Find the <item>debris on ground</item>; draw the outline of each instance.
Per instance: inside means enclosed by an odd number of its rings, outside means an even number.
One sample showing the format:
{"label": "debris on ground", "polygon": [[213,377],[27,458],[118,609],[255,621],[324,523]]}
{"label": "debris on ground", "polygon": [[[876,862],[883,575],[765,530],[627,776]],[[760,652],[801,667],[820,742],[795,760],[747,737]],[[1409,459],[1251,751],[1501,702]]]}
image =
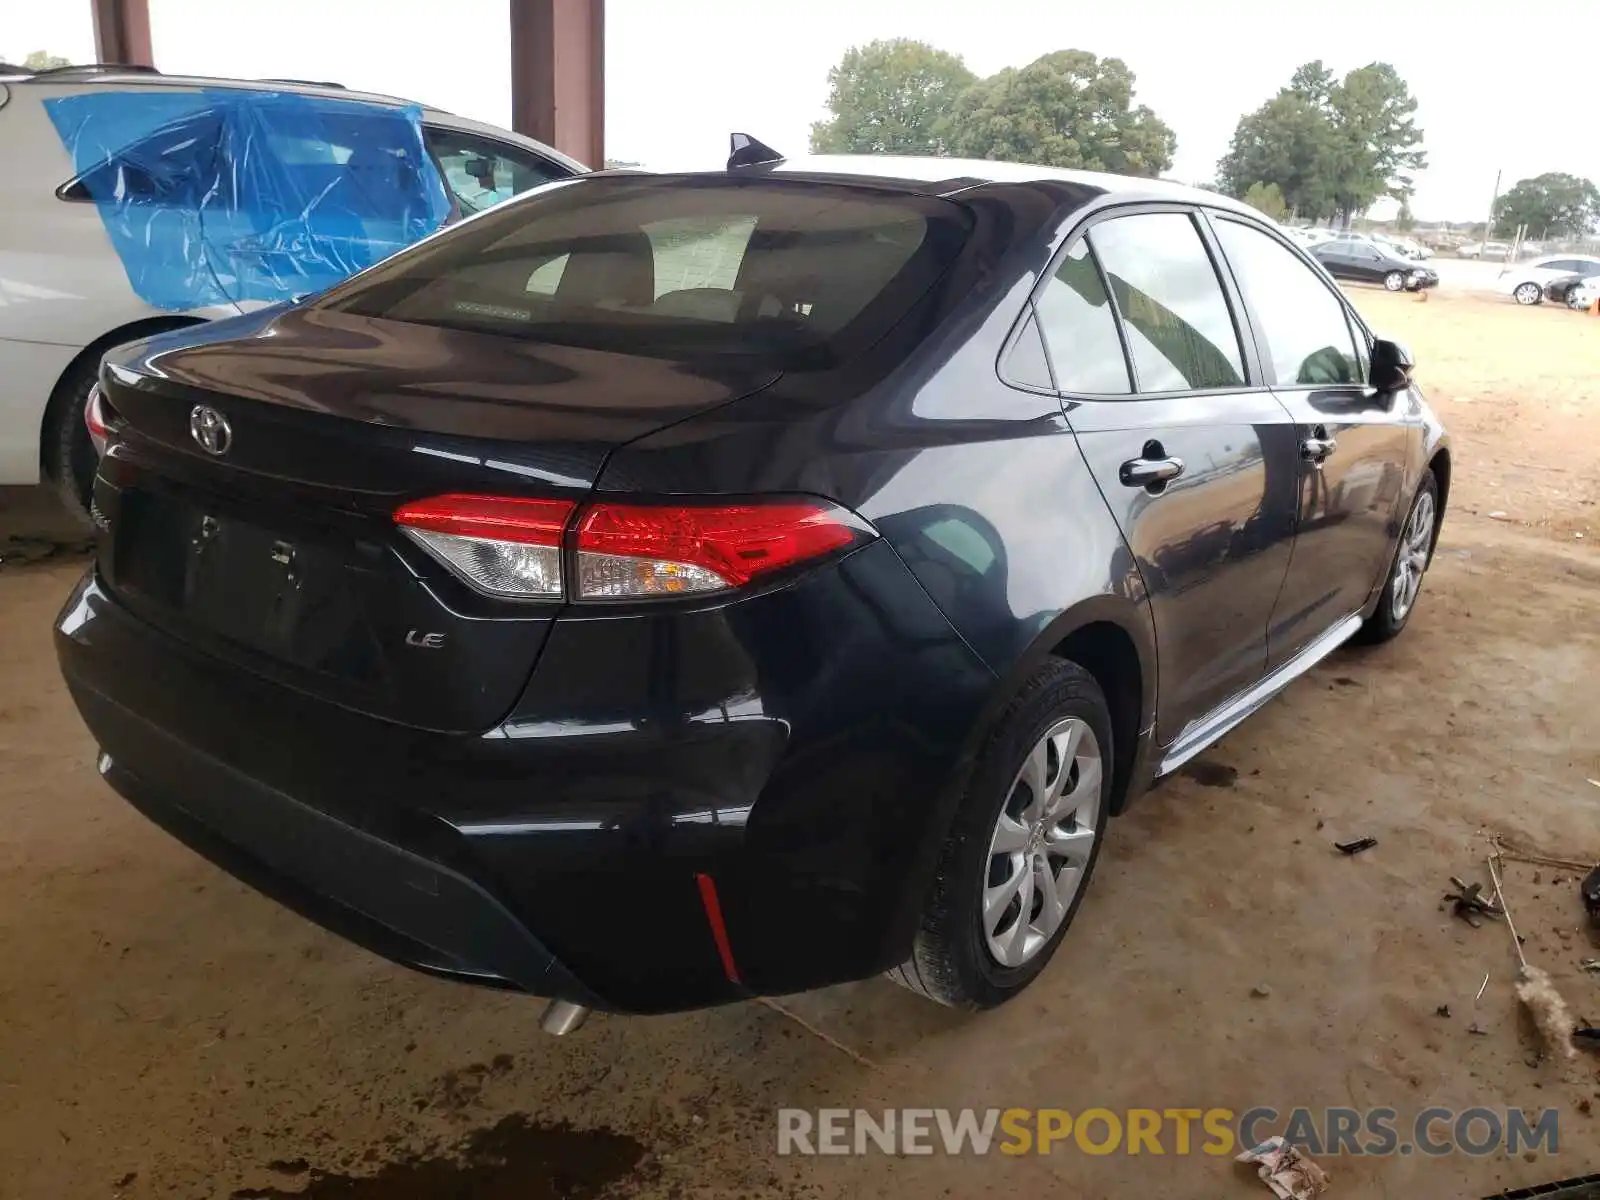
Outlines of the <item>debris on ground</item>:
{"label": "debris on ground", "polygon": [[1492,854],[1486,861],[1494,887],[1494,896],[1505,919],[1521,967],[1515,989],[1518,999],[1528,1011],[1548,1047],[1570,1061],[1576,1054],[1573,1041],[1573,1034],[1576,1023],[1565,1001],[1546,972],[1528,963],[1506,902],[1495,858]]}
{"label": "debris on ground", "polygon": [[1600,925],[1600,866],[1596,866],[1580,883],[1580,892],[1585,909],[1592,923]]}
{"label": "debris on ground", "polygon": [[1369,836],[1345,842],[1336,842],[1334,847],[1347,856],[1352,856],[1360,853],[1377,845],[1379,841],[1374,837]]}
{"label": "debris on ground", "polygon": [[1234,1161],[1256,1165],[1258,1174],[1279,1200],[1310,1200],[1328,1189],[1329,1180],[1322,1168],[1295,1147],[1288,1145],[1281,1136],[1274,1136],[1257,1146],[1238,1155]]}
{"label": "debris on ground", "polygon": [[1443,1018],[1448,1018],[1452,1016],[1450,1005],[1447,1003],[1439,1005],[1436,1009],[1436,1016]]}
{"label": "debris on ground", "polygon": [[1600,1027],[1589,1026],[1585,1020],[1572,1031],[1572,1042],[1576,1047],[1592,1050],[1600,1050]]}
{"label": "debris on ground", "polygon": [[1547,1045],[1568,1060],[1576,1056],[1573,1041],[1576,1023],[1563,998],[1546,972],[1535,966],[1525,964],[1521,969],[1515,990],[1518,998],[1528,1010]]}
{"label": "debris on ground", "polygon": [[1582,970],[1589,972],[1600,973],[1600,959],[1592,958],[1586,958],[1581,961],[1579,965]]}
{"label": "debris on ground", "polygon": [[1473,1022],[1468,1027],[1467,1032],[1472,1035],[1487,1036],[1490,1031],[1480,1026],[1477,1022]]}
{"label": "debris on ground", "polygon": [[1481,925],[1480,916],[1501,917],[1503,912],[1493,901],[1492,897],[1483,896],[1482,885],[1478,883],[1468,884],[1453,875],[1450,880],[1457,890],[1445,894],[1444,899],[1452,901],[1454,915],[1462,919],[1475,928]]}
{"label": "debris on ground", "polygon": [[1257,983],[1252,989],[1252,995],[1256,997],[1266,997],[1270,995],[1272,990],[1270,986],[1264,983]]}

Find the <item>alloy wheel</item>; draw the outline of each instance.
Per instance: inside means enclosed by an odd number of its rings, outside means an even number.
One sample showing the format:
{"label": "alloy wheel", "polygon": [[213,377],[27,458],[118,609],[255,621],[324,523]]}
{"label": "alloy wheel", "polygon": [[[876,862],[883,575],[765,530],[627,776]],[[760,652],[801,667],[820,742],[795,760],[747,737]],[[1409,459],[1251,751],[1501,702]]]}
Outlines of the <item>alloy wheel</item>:
{"label": "alloy wheel", "polygon": [[1098,834],[1103,772],[1102,752],[1091,726],[1074,716],[1053,724],[1030,750],[1015,778],[992,832],[980,919],[989,953],[1001,966],[1015,968],[1024,965],[1044,948],[1061,927],[1082,884]]}
{"label": "alloy wheel", "polygon": [[1538,285],[1530,282],[1524,282],[1516,287],[1513,294],[1518,303],[1524,305],[1534,305],[1541,299],[1541,293]]}
{"label": "alloy wheel", "polygon": [[1405,277],[1400,271],[1392,271],[1385,276],[1384,283],[1385,288],[1392,292],[1397,292],[1403,290],[1405,283]]}
{"label": "alloy wheel", "polygon": [[1428,562],[1434,530],[1435,503],[1431,492],[1425,491],[1418,496],[1403,532],[1390,587],[1391,615],[1397,624],[1405,619],[1416,600]]}

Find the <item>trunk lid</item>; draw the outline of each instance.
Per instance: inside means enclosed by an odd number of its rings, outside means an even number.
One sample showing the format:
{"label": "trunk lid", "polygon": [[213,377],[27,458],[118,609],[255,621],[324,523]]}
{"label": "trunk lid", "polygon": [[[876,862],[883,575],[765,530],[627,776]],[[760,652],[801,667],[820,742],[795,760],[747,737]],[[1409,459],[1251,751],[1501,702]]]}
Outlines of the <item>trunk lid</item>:
{"label": "trunk lid", "polygon": [[[526,683],[560,603],[507,601],[478,593],[396,530],[391,515],[403,501],[450,492],[582,500],[615,447],[770,384],[776,371],[712,374],[684,363],[606,351],[520,342],[482,333],[412,325],[343,313],[297,309],[266,312],[147,342],[104,368],[101,386],[120,423],[97,484],[96,505],[104,529],[98,565],[108,587],[134,611],[177,637],[286,684],[379,717],[433,730],[483,731],[505,716]],[[227,424],[219,447],[214,417],[209,434],[197,413],[209,410]]]}

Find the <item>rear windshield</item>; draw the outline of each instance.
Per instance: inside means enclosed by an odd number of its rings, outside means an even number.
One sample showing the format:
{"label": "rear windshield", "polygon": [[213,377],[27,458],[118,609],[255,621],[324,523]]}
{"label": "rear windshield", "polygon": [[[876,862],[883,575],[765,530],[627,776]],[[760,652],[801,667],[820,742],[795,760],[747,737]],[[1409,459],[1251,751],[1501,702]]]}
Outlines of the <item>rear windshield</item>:
{"label": "rear windshield", "polygon": [[576,181],[509,203],[403,253],[327,295],[318,305],[350,313],[536,341],[678,358],[756,358],[780,369],[826,368],[873,343],[909,310],[957,256],[969,230],[966,210],[946,200],[859,188],[765,178],[638,176]]}

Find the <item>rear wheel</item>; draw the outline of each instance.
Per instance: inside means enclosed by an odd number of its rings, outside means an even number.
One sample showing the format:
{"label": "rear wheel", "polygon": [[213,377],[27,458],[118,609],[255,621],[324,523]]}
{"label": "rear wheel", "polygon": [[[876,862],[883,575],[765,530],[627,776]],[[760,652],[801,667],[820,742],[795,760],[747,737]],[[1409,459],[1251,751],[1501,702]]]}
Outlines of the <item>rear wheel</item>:
{"label": "rear wheel", "polygon": [[1542,290],[1538,284],[1530,281],[1519,284],[1513,291],[1513,297],[1519,305],[1535,305],[1541,302],[1543,298]]}
{"label": "rear wheel", "polygon": [[1431,559],[1437,524],[1437,485],[1431,470],[1424,472],[1398,543],[1377,609],[1365,622],[1358,634],[1359,641],[1378,643],[1390,640],[1402,631],[1415,608],[1424,576]]}
{"label": "rear wheel", "polygon": [[1071,923],[1093,873],[1110,809],[1113,741],[1110,714],[1102,690],[1091,675],[1076,664],[1053,658],[1029,681],[1001,719],[982,754],[943,849],[932,895],[908,961],[889,974],[903,985],[948,1006],[991,1008],[1022,991],[1044,969]]}
{"label": "rear wheel", "polygon": [[43,429],[42,461],[46,477],[67,509],[87,525],[98,458],[85,423],[85,408],[88,396],[97,379],[100,359],[96,356],[71,367],[58,384],[48,407]]}
{"label": "rear wheel", "polygon": [[1406,280],[1403,272],[1396,270],[1386,274],[1383,281],[1386,289],[1392,292],[1398,292],[1404,289]]}

